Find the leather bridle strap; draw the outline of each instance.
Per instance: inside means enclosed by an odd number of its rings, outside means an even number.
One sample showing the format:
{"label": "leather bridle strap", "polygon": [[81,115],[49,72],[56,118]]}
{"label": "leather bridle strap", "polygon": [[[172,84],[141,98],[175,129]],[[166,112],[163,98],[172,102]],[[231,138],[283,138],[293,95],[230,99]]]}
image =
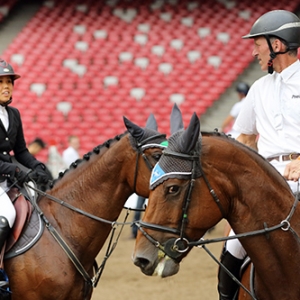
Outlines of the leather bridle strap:
{"label": "leather bridle strap", "polygon": [[204,172],[203,171],[201,166],[200,165],[201,171],[201,173],[204,180],[208,188],[210,193],[218,207],[221,213],[223,218],[225,218],[226,214],[224,209],[223,206],[222,206],[220,201],[214,190],[211,186]]}
{"label": "leather bridle strap", "polygon": [[142,228],[150,229],[152,230],[169,233],[179,235],[180,233],[181,232],[177,229],[168,227],[155,224],[145,222],[141,220],[135,222],[135,224],[142,232]]}

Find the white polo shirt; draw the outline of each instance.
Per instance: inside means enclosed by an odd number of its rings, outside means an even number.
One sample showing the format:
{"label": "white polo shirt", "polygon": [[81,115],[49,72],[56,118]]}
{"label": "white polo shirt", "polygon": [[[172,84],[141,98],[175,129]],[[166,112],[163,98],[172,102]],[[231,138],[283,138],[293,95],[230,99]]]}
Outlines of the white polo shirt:
{"label": "white polo shirt", "polygon": [[244,134],[259,134],[258,143],[258,151],[262,156],[267,157],[295,152],[300,153],[300,63],[297,61],[280,73],[273,72],[273,74],[269,74],[257,80],[251,87],[244,101],[240,112],[232,129]]}

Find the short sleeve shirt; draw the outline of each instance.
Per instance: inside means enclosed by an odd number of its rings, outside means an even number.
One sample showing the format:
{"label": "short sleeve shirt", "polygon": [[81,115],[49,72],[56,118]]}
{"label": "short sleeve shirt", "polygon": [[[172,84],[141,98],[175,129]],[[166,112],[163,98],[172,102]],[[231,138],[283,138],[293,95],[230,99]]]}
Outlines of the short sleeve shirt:
{"label": "short sleeve shirt", "polygon": [[234,124],[233,129],[241,133],[249,135],[255,134],[259,135],[258,142],[258,152],[265,157],[295,152],[300,153],[300,63],[297,61],[291,65],[280,73],[273,72],[273,74],[269,74],[257,80],[251,87],[244,101],[240,112]]}

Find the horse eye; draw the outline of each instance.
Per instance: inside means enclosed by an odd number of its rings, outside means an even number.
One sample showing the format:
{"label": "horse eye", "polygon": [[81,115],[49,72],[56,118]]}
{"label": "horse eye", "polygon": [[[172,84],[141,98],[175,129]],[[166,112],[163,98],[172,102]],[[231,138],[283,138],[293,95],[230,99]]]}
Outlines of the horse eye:
{"label": "horse eye", "polygon": [[155,154],[152,156],[157,162],[159,160],[162,154],[161,153],[159,154]]}
{"label": "horse eye", "polygon": [[178,192],[179,190],[179,186],[175,185],[171,186],[170,186],[168,190],[169,194],[174,194]]}

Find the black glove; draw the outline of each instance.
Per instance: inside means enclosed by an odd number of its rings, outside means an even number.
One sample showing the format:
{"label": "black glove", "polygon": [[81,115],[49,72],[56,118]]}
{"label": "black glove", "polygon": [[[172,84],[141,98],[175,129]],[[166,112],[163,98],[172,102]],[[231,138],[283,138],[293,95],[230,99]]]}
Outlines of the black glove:
{"label": "black glove", "polygon": [[15,173],[15,177],[18,182],[19,185],[23,186],[24,182],[28,182],[29,180],[29,173],[32,171],[30,170],[27,172],[23,171],[17,167],[16,166]]}
{"label": "black glove", "polygon": [[47,184],[49,180],[52,180],[46,171],[45,166],[43,164],[39,164],[32,173],[29,174],[29,177],[33,180],[38,184]]}

